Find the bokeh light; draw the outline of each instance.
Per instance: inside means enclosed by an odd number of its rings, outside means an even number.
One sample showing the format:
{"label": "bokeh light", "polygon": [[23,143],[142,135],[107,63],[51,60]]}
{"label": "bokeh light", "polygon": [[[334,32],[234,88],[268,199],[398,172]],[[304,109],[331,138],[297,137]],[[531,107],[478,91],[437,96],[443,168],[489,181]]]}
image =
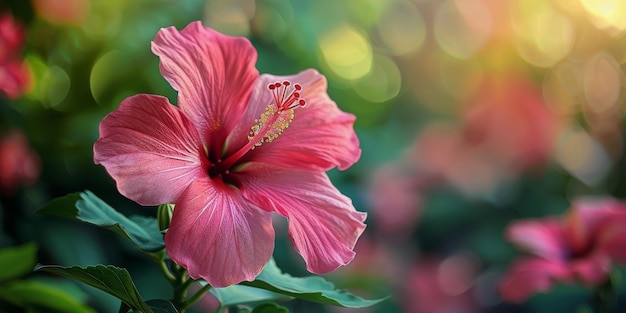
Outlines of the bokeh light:
{"label": "bokeh light", "polygon": [[623,33],[626,28],[626,2],[619,0],[580,0],[580,2],[590,14],[591,21],[599,28],[605,30],[612,35],[617,36]]}
{"label": "bokeh light", "polygon": [[425,40],[426,32],[426,27],[424,18],[418,8],[413,4],[407,1],[399,1],[388,8],[381,20],[377,25],[377,29],[380,34],[383,45],[394,55],[403,55],[408,53],[415,52],[419,49]]}
{"label": "bokeh light", "polygon": [[573,46],[575,37],[574,28],[569,18],[557,10],[549,1],[533,0],[517,0],[512,8],[512,22],[517,35],[516,48],[523,59],[532,64],[541,67],[548,67],[554,65],[569,53]]}
{"label": "bokeh light", "polygon": [[[91,70],[89,81],[91,92],[93,97],[99,105],[104,105],[104,98],[107,96],[108,88],[114,84],[116,79],[120,79],[127,65],[125,61],[125,56],[120,50],[114,50],[105,53],[96,60]],[[110,106],[116,104],[107,104]]]}
{"label": "bokeh light", "polygon": [[355,80],[361,78],[371,71],[373,59],[373,53],[371,45],[367,38],[359,31],[348,24],[344,24],[327,32],[321,36],[319,43],[322,59],[331,71],[338,76],[347,80]]}
{"label": "bokeh light", "polygon": [[375,103],[389,101],[398,95],[401,87],[401,74],[395,63],[389,58],[379,54],[375,54],[373,58],[373,64],[371,70],[363,77],[353,82],[355,92],[364,99]]}
{"label": "bokeh light", "polygon": [[585,98],[589,107],[594,113],[601,114],[606,112],[617,104],[622,86],[622,78],[623,74],[615,59],[610,55],[606,53],[599,53],[587,61],[584,68],[583,87]]}
{"label": "bokeh light", "polygon": [[603,179],[610,169],[610,160],[601,144],[595,139],[583,130],[571,130],[563,133],[556,154],[556,158],[562,166],[574,176],[583,182],[590,185],[596,185]]}
{"label": "bokeh light", "polygon": [[[239,0],[237,1],[206,1],[204,8],[205,15],[204,19],[207,24],[224,33],[236,36],[248,36],[250,33],[250,22],[255,15],[255,5],[253,0]],[[257,14],[258,18],[256,22],[262,24],[262,27],[274,27],[276,32],[280,33],[283,29],[277,27],[285,27],[281,23],[283,22],[281,16],[273,13],[273,9],[270,7],[262,6]],[[271,23],[271,25],[266,24]]]}
{"label": "bokeh light", "polygon": [[445,52],[455,57],[463,59],[469,58],[477,52],[487,41],[492,31],[493,23],[490,12],[485,5],[482,0],[471,1],[455,0],[447,0],[440,5],[435,16],[434,25],[434,30],[437,41]]}

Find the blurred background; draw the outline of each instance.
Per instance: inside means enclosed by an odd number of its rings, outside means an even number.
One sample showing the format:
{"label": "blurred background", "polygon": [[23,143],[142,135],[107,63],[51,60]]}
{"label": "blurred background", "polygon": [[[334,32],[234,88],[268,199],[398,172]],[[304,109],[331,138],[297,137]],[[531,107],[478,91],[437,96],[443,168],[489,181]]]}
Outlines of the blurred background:
{"label": "blurred background", "polygon": [[[329,93],[341,109],[357,116],[356,128],[364,155],[350,170],[329,172],[338,189],[352,198],[356,208],[369,213],[367,229],[357,245],[357,258],[349,265],[326,276],[339,287],[369,298],[392,295],[385,303],[356,312],[465,313],[474,312],[586,312],[593,292],[582,287],[561,285],[522,304],[506,304],[495,290],[510,260],[520,254],[502,236],[507,225],[513,220],[564,213],[576,197],[592,195],[626,197],[624,142],[624,71],[626,60],[626,2],[621,0],[258,0],[51,0],[9,1],[0,2],[0,134],[0,248],[33,241],[39,245],[39,262],[46,264],[77,265],[112,264],[128,268],[144,298],[170,297],[168,286],[155,265],[115,234],[79,223],[35,215],[34,211],[55,197],[88,189],[124,213],[155,216],[155,208],[143,208],[119,195],[104,168],[93,164],[92,144],[98,137],[98,122],[127,96],[142,93],[161,94],[175,102],[176,94],[158,72],[158,58],[150,52],[150,43],[159,28],[173,25],[180,29],[196,19],[224,33],[249,37],[259,53],[257,67],[261,73],[290,74],[315,67],[329,79]],[[119,304],[95,289],[48,277],[33,277],[59,286],[102,312],[116,312]],[[280,221],[275,256],[279,267],[295,276],[308,275],[299,256],[293,251]],[[350,311],[297,301],[286,303],[295,312],[346,312]],[[618,285],[617,313],[626,309],[626,287]],[[211,300],[195,307],[210,312]]]}

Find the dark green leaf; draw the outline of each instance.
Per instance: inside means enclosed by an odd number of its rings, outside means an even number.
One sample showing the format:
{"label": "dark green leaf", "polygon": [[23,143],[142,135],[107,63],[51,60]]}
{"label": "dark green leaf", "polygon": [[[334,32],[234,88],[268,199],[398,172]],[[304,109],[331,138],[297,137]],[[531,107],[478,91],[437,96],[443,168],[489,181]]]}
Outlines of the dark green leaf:
{"label": "dark green leaf", "polygon": [[0,270],[0,282],[26,275],[32,271],[36,263],[37,246],[32,243],[31,243],[16,247],[5,248],[0,251]]}
{"label": "dark green leaf", "polygon": [[14,305],[28,310],[34,312],[48,312],[52,311],[57,312],[80,313],[93,313],[96,311],[81,303],[70,295],[54,286],[51,286],[37,281],[23,280],[16,281],[7,283],[2,285],[0,289],[0,298]]}
{"label": "dark green leaf", "polygon": [[268,303],[264,303],[259,305],[255,307],[252,313],[289,313],[289,311],[286,307],[278,305],[279,304],[269,302]]}
{"label": "dark green leaf", "polygon": [[52,200],[45,206],[38,211],[38,213],[58,216],[78,220],[109,229],[128,238],[138,247],[143,250],[151,252],[157,251],[164,248],[163,236],[160,232],[155,218],[140,216],[135,216],[128,218],[117,211],[95,195],[89,191],[71,194]]}
{"label": "dark green leaf", "polygon": [[145,302],[150,306],[154,313],[177,313],[179,312],[170,301],[162,299],[152,299]]}
{"label": "dark green leaf", "polygon": [[223,288],[213,288],[209,291],[218,301],[221,305],[225,307],[238,304],[244,304],[267,301],[283,301],[293,299],[292,297],[277,293],[262,289],[240,285],[233,285]]}
{"label": "dark green leaf", "polygon": [[372,306],[386,299],[367,300],[354,295],[346,291],[335,289],[333,284],[318,276],[312,276],[301,278],[297,278],[281,272],[272,258],[262,271],[253,282],[242,282],[241,284],[263,289],[305,300],[316,302],[329,304],[346,307],[357,308]]}
{"label": "dark green leaf", "polygon": [[152,312],[149,306],[143,301],[132,280],[127,270],[109,265],[106,266],[102,265],[83,267],[75,266],[67,267],[47,265],[38,267],[37,270],[50,272],[80,281],[110,294],[118,298],[132,308],[136,312],[141,312],[148,313]]}
{"label": "dark green leaf", "polygon": [[73,193],[62,197],[56,198],[47,203],[44,207],[36,211],[41,214],[53,215],[71,219],[76,219],[78,214],[78,210],[75,204],[81,200],[81,193]]}

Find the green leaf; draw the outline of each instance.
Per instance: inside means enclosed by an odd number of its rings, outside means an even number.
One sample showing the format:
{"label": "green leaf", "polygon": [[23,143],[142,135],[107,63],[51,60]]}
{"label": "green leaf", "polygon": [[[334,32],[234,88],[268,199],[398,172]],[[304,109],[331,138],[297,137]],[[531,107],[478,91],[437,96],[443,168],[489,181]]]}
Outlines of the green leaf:
{"label": "green leaf", "polygon": [[80,193],[74,193],[52,200],[45,206],[36,212],[42,214],[53,215],[77,220],[106,228],[122,235],[130,239],[136,246],[145,251],[154,252],[164,248],[163,236],[160,232],[155,218],[142,216],[133,216],[128,218],[117,211],[95,195],[91,191],[87,191]]}
{"label": "green leaf", "polygon": [[225,307],[238,304],[246,304],[267,301],[284,301],[294,299],[292,297],[266,290],[242,285],[233,285],[223,288],[213,288],[208,291],[218,300],[221,305]]}
{"label": "green leaf", "polygon": [[106,266],[102,265],[83,267],[76,266],[68,267],[50,265],[45,266],[39,266],[36,270],[49,272],[77,280],[101,290],[112,295],[128,305],[136,312],[152,313],[151,308],[143,301],[132,280],[127,270],[109,265]]}
{"label": "green leaf", "polygon": [[152,299],[145,302],[150,306],[154,313],[179,313],[179,312],[170,301],[162,299]]}
{"label": "green leaf", "polygon": [[268,303],[264,303],[259,305],[255,307],[252,313],[289,313],[289,311],[286,307],[278,305],[279,304],[269,302]]}
{"label": "green leaf", "polygon": [[0,274],[0,282],[19,277],[31,273],[36,263],[37,246],[33,243],[29,243],[16,247],[5,248],[0,251]]}
{"label": "green leaf", "polygon": [[360,308],[374,305],[386,299],[367,300],[354,295],[346,291],[335,289],[334,285],[321,277],[317,276],[312,276],[301,278],[297,278],[281,272],[272,258],[263,270],[253,282],[242,282],[241,284],[263,289],[305,300],[339,306],[354,308]]}
{"label": "green leaf", "polygon": [[19,307],[27,309],[30,312],[48,312],[52,311],[57,312],[80,313],[95,313],[95,311],[81,303],[70,295],[54,286],[51,286],[37,281],[23,280],[18,280],[1,285],[3,286],[0,289],[0,299]]}

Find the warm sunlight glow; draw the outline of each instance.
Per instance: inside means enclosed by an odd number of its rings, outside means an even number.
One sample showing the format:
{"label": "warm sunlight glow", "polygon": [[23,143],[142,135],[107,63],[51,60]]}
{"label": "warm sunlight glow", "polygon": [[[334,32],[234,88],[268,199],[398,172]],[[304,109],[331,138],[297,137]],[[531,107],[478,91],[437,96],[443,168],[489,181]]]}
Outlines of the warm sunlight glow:
{"label": "warm sunlight glow", "polygon": [[372,66],[372,49],[368,40],[359,32],[351,26],[346,25],[332,29],[320,38],[319,43],[323,59],[330,69],[337,75],[347,80],[353,80],[361,78],[369,72]]}

